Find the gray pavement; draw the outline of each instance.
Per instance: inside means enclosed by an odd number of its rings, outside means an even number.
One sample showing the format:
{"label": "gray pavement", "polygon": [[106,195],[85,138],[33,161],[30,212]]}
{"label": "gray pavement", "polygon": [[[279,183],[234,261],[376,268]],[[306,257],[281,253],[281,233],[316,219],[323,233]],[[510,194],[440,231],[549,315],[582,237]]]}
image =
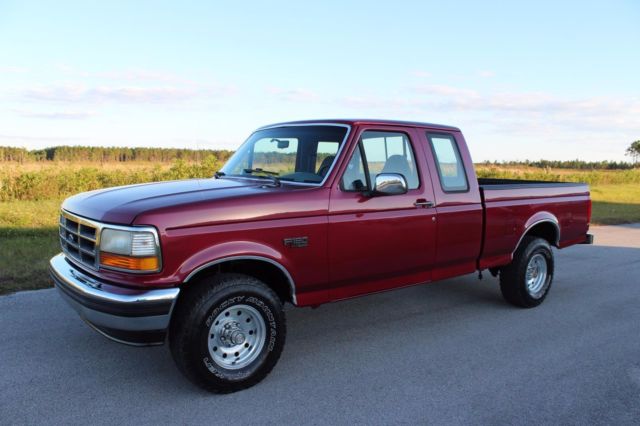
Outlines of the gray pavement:
{"label": "gray pavement", "polygon": [[0,297],[0,424],[293,424],[533,424],[640,424],[640,227],[595,227],[597,246],[578,246],[557,252],[557,270],[553,289],[544,304],[532,310],[518,309],[503,303],[494,277],[478,281],[474,275],[328,305],[315,309],[288,309],[289,336],[282,358],[267,380],[249,390],[222,396],[208,394],[191,385],[177,371],[166,347],[133,348],[111,342],[89,329],[52,289]]}

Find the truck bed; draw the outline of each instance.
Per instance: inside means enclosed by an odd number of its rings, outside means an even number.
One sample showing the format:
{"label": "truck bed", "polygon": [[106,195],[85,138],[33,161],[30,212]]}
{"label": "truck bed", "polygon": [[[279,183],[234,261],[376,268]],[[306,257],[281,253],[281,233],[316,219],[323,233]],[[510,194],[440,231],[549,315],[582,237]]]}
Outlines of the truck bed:
{"label": "truck bed", "polygon": [[588,185],[584,183],[562,182],[537,181],[533,180],[500,179],[486,178],[479,178],[478,182],[483,202],[514,200],[556,197],[579,196],[584,196],[587,201],[589,193]]}
{"label": "truck bed", "polygon": [[537,223],[546,222],[558,230],[556,246],[560,248],[583,241],[588,229],[590,202],[588,185],[583,183],[553,182],[525,180],[480,178],[478,181],[482,202],[484,206],[484,236],[480,266],[485,267],[508,263],[512,251],[516,248],[526,229]]}
{"label": "truck bed", "polygon": [[478,183],[481,189],[510,189],[527,188],[542,187],[546,188],[555,187],[575,187],[583,186],[587,185],[583,183],[565,182],[544,181],[530,180],[509,179],[491,178],[478,178]]}

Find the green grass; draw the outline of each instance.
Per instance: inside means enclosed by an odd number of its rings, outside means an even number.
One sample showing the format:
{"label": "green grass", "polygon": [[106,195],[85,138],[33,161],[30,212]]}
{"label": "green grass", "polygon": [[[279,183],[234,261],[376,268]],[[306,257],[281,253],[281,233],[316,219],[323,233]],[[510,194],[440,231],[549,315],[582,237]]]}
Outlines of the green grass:
{"label": "green grass", "polygon": [[59,251],[59,245],[56,228],[48,227],[41,228],[25,228],[21,229],[9,228],[0,228],[0,279],[0,295],[22,290],[32,290],[52,287],[48,274],[48,260]]}
{"label": "green grass", "polygon": [[21,290],[26,290],[46,288],[52,286],[48,274],[48,260],[60,250],[57,235],[57,227],[58,213],[61,202],[57,200],[46,200],[44,201],[22,201],[0,202],[0,294],[5,294]]}
{"label": "green grass", "polygon": [[599,185],[591,188],[591,197],[593,201],[592,222],[598,224],[612,224],[633,223],[640,222],[640,184],[621,184],[619,185]]}
{"label": "green grass", "polygon": [[[48,199],[40,201],[31,201],[17,200],[0,202],[0,295],[22,290],[47,288],[52,286],[47,270],[49,259],[60,250],[57,238],[57,222],[61,199]],[[591,194],[593,201],[593,224],[614,224],[640,222],[640,184],[617,184],[591,186]]]}
{"label": "green grass", "polygon": [[494,178],[517,179],[548,181],[575,182],[583,182],[592,186],[607,185],[615,185],[640,184],[640,168],[624,170],[587,170],[565,169],[544,169],[532,167],[519,166],[483,165],[476,165],[476,170],[478,177],[485,178]]}
{"label": "green grass", "polygon": [[57,226],[58,220],[58,214],[62,200],[45,200],[41,201],[14,201],[0,202],[0,230],[9,231],[13,230],[32,229],[36,230],[48,227],[53,227]]}
{"label": "green grass", "polygon": [[169,166],[162,163],[137,163],[129,164],[111,163],[101,164],[83,163],[79,164],[55,163],[14,163],[0,163],[0,201],[9,201],[30,200],[35,201],[64,198],[77,193],[102,188],[147,182],[203,177],[210,177],[224,165],[216,158],[211,156],[198,163],[188,163],[178,159]]}

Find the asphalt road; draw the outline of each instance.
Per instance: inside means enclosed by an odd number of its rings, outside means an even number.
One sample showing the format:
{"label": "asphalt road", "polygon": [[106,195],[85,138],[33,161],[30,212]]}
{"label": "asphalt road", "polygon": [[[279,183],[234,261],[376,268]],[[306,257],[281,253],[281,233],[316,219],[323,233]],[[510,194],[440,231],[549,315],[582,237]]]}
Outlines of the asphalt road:
{"label": "asphalt road", "polygon": [[134,348],[112,343],[88,328],[52,289],[0,297],[0,424],[253,424],[388,424],[409,423],[432,424],[640,424],[640,226],[594,228],[597,246],[578,246],[557,252],[556,280],[544,305],[527,311],[503,303],[495,279],[487,277],[482,281],[470,276],[324,306],[318,309],[288,309],[289,336],[280,363],[264,382],[248,390],[225,396],[206,394],[186,381],[176,369],[166,347]]}

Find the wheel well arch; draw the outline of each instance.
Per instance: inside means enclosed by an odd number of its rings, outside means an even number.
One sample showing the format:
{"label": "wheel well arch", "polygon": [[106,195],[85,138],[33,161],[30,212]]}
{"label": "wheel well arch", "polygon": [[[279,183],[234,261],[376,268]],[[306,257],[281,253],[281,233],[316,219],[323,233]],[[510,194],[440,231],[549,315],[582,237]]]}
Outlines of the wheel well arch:
{"label": "wheel well arch", "polygon": [[551,246],[559,247],[560,235],[560,228],[558,222],[550,218],[549,218],[536,221],[527,226],[517,243],[512,254],[512,256],[521,244],[523,239],[527,236],[535,236],[546,240]]}
{"label": "wheel well arch", "polygon": [[282,302],[288,302],[297,305],[295,284],[290,274],[284,266],[273,260],[265,257],[257,256],[231,256],[212,261],[200,266],[191,272],[183,281],[183,285],[201,278],[223,272],[234,272],[241,273],[252,276],[262,281],[273,290],[278,295]]}

